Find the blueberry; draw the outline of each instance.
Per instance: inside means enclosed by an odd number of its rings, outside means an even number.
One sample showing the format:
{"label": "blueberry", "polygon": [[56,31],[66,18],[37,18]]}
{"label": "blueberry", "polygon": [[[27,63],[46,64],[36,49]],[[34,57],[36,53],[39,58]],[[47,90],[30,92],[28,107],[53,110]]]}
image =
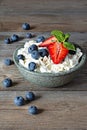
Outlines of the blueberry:
{"label": "blueberry", "polygon": [[10,59],[8,58],[4,60],[4,64],[8,66],[12,64],[14,62]]}
{"label": "blueberry", "polygon": [[28,108],[28,112],[33,115],[36,114],[38,114],[38,108],[35,106],[31,106]]}
{"label": "blueberry", "polygon": [[35,94],[32,92],[26,92],[26,99],[30,101],[31,101],[35,99]]}
{"label": "blueberry", "polygon": [[39,36],[36,41],[37,43],[42,42],[45,40],[44,36]]}
{"label": "blueberry", "polygon": [[27,33],[26,36],[26,38],[32,38],[32,34],[31,33]]}
{"label": "blueberry", "polygon": [[32,62],[31,61],[28,65],[28,67],[30,71],[34,71],[36,68],[36,63]]}
{"label": "blueberry", "polygon": [[9,78],[7,78],[3,80],[3,86],[7,88],[12,86],[12,80]]}
{"label": "blueberry", "polygon": [[21,96],[17,96],[16,98],[15,96],[14,103],[15,105],[20,106],[24,105],[25,103],[25,101],[23,97]]}
{"label": "blueberry", "polygon": [[31,53],[33,52],[31,51],[38,50],[38,47],[34,44],[33,44],[28,48],[28,52]]}
{"label": "blueberry", "polygon": [[70,50],[69,49],[69,54],[73,55],[76,54],[76,51]]}
{"label": "blueberry", "polygon": [[23,22],[22,27],[24,30],[29,30],[30,29],[30,25],[28,23],[24,23]]}
{"label": "blueberry", "polygon": [[36,60],[38,60],[40,56],[39,52],[36,50],[34,52],[33,50],[31,54],[32,58],[34,58]]}
{"label": "blueberry", "polygon": [[24,60],[25,58],[25,56],[21,54],[20,53],[17,57],[18,60],[21,60],[19,59]]}
{"label": "blueberry", "polygon": [[11,42],[15,42],[19,40],[19,36],[15,34],[14,33],[11,37]]}
{"label": "blueberry", "polygon": [[40,49],[38,50],[41,57],[47,56],[47,58],[49,54],[47,50],[48,49]]}
{"label": "blueberry", "polygon": [[8,38],[7,37],[4,41],[5,44],[9,44],[10,43],[10,39]]}

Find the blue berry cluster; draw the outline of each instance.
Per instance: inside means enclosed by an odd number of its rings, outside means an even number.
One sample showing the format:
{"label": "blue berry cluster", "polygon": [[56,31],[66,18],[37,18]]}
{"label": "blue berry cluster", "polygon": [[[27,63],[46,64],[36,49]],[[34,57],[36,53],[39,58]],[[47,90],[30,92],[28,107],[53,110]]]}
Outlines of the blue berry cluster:
{"label": "blue berry cluster", "polygon": [[[38,49],[38,46],[34,44],[30,46],[28,50],[28,51],[35,60],[38,60],[40,56],[41,57],[48,56],[49,54],[47,50],[45,49]],[[22,96],[19,96],[15,97],[14,102],[15,105],[17,106],[21,106],[27,103],[25,102],[28,101],[26,102],[30,101],[28,102],[35,100],[35,94],[32,92],[26,92],[25,96],[25,100]],[[20,38],[19,37],[17,34],[13,34],[10,38],[6,38],[4,41],[5,44],[8,44],[19,41]],[[13,85],[13,81],[9,78],[6,78],[2,81],[3,87],[7,88],[12,86]],[[38,113],[38,108],[34,105],[33,105],[28,108],[28,112],[33,115]],[[36,67],[36,63],[32,62],[30,62],[28,66],[30,71],[34,71],[35,70],[37,66]],[[25,30],[29,30],[31,28],[30,25],[31,24],[25,23],[22,24],[22,29]],[[11,59],[7,58],[4,60],[4,64],[8,66],[12,64],[13,62]],[[37,43],[42,42],[46,39],[42,36],[39,36],[36,41]],[[18,60],[22,59],[20,60],[25,60],[25,57],[22,55],[18,55],[17,58]],[[28,33],[26,33],[26,38],[32,38],[33,36],[30,32]]]}
{"label": "blue berry cluster", "polygon": [[28,52],[31,53],[32,58],[35,58],[33,59],[38,60],[40,56],[42,57],[47,56],[47,58],[49,54],[47,50],[48,49],[42,48],[44,49],[38,49],[37,45],[33,44],[28,48]]}
{"label": "blue berry cluster", "polygon": [[15,42],[19,40],[19,36],[16,34],[14,34],[10,37],[12,38],[6,38],[4,41],[5,44],[9,44],[13,42]]}
{"label": "blue berry cluster", "polygon": [[[32,44],[28,49],[28,51],[31,55],[32,58],[36,60],[37,60],[41,57],[47,56],[47,58],[49,54],[47,49],[43,48],[45,49],[38,49],[38,46],[36,44]],[[32,62],[30,62],[28,66],[28,67],[30,71],[34,71],[36,68],[36,63]]]}
{"label": "blue berry cluster", "polygon": [[[17,106],[21,106],[25,104],[27,100],[28,101],[32,101],[35,100],[35,94],[32,92],[26,92],[25,96],[26,100],[21,96],[19,96],[15,97],[14,102],[15,105]],[[38,108],[37,107],[33,105],[32,107],[31,105],[28,109],[28,112],[33,115],[36,114],[38,114]]]}
{"label": "blue berry cluster", "polygon": [[[4,41],[5,44],[10,44],[10,43],[18,41],[20,39],[18,35],[17,34],[13,34],[10,38],[6,38]],[[25,30],[29,30],[30,28],[30,24],[26,23],[23,23],[22,25],[22,29]],[[34,36],[30,33],[27,33],[26,36],[26,38],[32,38]]]}

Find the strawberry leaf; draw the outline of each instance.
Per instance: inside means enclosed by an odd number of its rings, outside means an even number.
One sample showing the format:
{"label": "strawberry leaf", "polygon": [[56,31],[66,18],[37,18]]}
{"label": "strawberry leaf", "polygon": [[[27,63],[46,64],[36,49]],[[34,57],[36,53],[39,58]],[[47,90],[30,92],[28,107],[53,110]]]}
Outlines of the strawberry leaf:
{"label": "strawberry leaf", "polygon": [[51,35],[55,36],[59,42],[61,42],[65,41],[65,35],[62,31],[54,30],[51,32]]}
{"label": "strawberry leaf", "polygon": [[65,40],[63,41],[67,41],[69,39],[70,35],[71,34],[67,33],[65,35]]}
{"label": "strawberry leaf", "polygon": [[75,51],[75,47],[72,43],[68,42],[65,42],[63,43],[64,47],[65,47],[69,50],[71,50]]}

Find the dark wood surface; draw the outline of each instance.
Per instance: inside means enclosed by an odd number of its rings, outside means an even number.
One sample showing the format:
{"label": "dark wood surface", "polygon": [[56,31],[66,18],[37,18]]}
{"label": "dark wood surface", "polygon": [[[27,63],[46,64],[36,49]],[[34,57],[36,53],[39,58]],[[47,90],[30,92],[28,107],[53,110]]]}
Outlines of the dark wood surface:
{"label": "dark wood surface", "polygon": [[[27,40],[25,37],[26,32],[31,32],[37,36],[41,34],[46,36],[51,30],[56,29],[61,30],[65,32],[69,32],[71,35],[70,41],[74,42],[78,44],[87,52],[87,0],[47,0],[31,0],[33,1],[23,0],[16,1],[8,0],[0,0],[0,130],[83,130],[87,130],[87,61],[83,68],[78,74],[76,78],[70,83],[61,87],[57,88],[43,88],[40,86],[36,87],[31,85],[28,81],[25,80],[19,72],[14,64],[8,67],[3,64],[3,60],[8,57],[12,59],[12,56],[15,49],[22,44]],[[21,107],[16,107],[13,101],[15,97],[20,95],[25,97],[25,91],[33,91],[36,95],[36,100],[25,105]],[[4,44],[4,38],[9,37],[14,33],[18,34],[22,39],[18,42],[7,45]],[[2,82],[5,77],[10,77],[13,81],[13,86],[7,89],[2,87]],[[34,116],[28,114],[28,107],[31,105],[36,105],[40,110],[38,115]],[[25,22],[30,23],[31,27],[30,31],[23,31],[21,25]]]}

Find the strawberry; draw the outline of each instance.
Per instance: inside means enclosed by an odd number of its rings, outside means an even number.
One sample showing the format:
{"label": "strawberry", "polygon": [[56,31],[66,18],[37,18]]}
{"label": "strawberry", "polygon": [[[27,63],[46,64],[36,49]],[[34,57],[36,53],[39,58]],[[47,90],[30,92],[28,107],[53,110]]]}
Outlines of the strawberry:
{"label": "strawberry", "polygon": [[62,62],[68,53],[69,50],[68,49],[64,47],[63,43],[53,42],[51,42],[48,44],[49,43],[45,44],[42,43],[40,46],[43,47],[44,44],[44,48],[45,47],[47,47],[48,50],[51,58],[54,64],[57,64]]}
{"label": "strawberry", "polygon": [[54,64],[57,64],[62,62],[68,53],[68,49],[64,47],[62,43],[55,42],[51,44],[47,47],[51,58]]}
{"label": "strawberry", "polygon": [[57,41],[56,37],[54,36],[50,36],[50,37],[40,44],[39,47],[46,47],[51,43]]}

